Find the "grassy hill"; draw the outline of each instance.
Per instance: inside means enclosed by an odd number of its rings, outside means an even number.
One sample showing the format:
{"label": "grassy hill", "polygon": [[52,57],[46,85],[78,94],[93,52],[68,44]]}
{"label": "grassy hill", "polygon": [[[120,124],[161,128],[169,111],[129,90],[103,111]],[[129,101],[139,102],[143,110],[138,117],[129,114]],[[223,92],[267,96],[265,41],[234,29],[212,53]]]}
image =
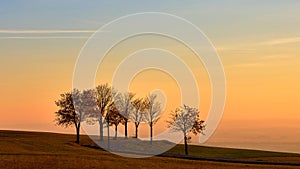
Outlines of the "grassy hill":
{"label": "grassy hill", "polygon": [[90,139],[86,136],[81,136],[81,146],[74,143],[75,135],[36,132],[6,131],[0,131],[0,168],[74,168],[124,168],[183,168],[203,168],[207,169],[214,168],[284,168],[300,168],[300,166],[274,165],[250,164],[245,164],[225,162],[210,161],[209,158],[215,158],[240,160],[263,161],[300,162],[300,154],[283,153],[249,150],[223,148],[196,146],[190,146],[189,149],[192,156],[199,157],[208,158],[208,160],[191,160],[178,158],[176,155],[184,153],[182,145],[178,145],[166,153],[164,157],[155,157],[136,159],[121,157],[105,151],[96,147]]}

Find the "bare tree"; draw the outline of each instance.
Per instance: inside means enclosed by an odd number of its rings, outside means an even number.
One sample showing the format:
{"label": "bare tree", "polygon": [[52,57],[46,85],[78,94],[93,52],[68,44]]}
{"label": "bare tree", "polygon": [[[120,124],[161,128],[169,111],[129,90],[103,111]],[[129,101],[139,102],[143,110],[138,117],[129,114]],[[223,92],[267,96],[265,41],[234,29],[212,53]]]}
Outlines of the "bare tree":
{"label": "bare tree", "polygon": [[117,128],[120,123],[122,123],[123,119],[124,119],[122,115],[118,112],[117,108],[116,108],[113,103],[109,108],[107,112],[105,117],[106,123],[105,123],[107,127],[107,149],[110,149],[110,126],[114,125],[115,127],[115,135],[114,139],[117,139],[117,130],[118,132]]}
{"label": "bare tree", "polygon": [[146,105],[143,99],[139,98],[136,98],[132,103],[134,107],[134,109],[131,113],[130,115],[130,119],[133,123],[134,121],[135,127],[135,138],[138,138],[138,128],[143,119],[144,115],[143,114],[146,107]]}
{"label": "bare tree", "polygon": [[125,118],[120,114],[118,110],[115,106],[111,106],[111,108],[110,108],[108,113],[106,117],[107,121],[107,122],[110,126],[114,125],[115,129],[115,139],[117,139],[118,126],[119,124],[124,122]]}
{"label": "bare tree", "polygon": [[[92,118],[95,118],[99,112],[97,104],[96,94],[94,89],[90,89],[86,90],[83,90],[81,94],[80,100],[81,101],[77,103],[75,99],[75,108],[81,111],[82,111],[84,118],[85,121],[87,121]],[[74,99],[74,96],[73,97]]]}
{"label": "bare tree", "polygon": [[55,103],[59,108],[59,109],[56,113],[55,111],[56,116],[55,120],[57,125],[68,127],[72,125],[74,125],[76,130],[76,143],[79,143],[80,122],[80,121],[79,117],[75,110],[75,108],[73,102],[72,92],[66,92],[68,93],[60,94],[60,98],[61,97],[59,100],[55,101]]}
{"label": "bare tree", "polygon": [[145,114],[145,121],[149,124],[150,130],[150,142],[152,145],[153,137],[153,125],[159,120],[161,113],[161,107],[160,103],[155,99],[157,99],[157,95],[153,94],[149,94],[151,95],[148,95],[145,101],[146,105],[146,110],[144,116]]}
{"label": "bare tree", "polygon": [[127,139],[128,135],[128,122],[130,114],[134,109],[134,106],[133,108],[132,104],[135,94],[131,93],[122,93],[124,94],[119,94],[116,100],[115,99],[115,104],[117,108],[118,109],[120,114],[124,117],[122,123],[124,125],[125,129],[125,136]]}
{"label": "bare tree", "polygon": [[59,111],[55,112],[57,125],[61,125],[67,127],[71,125],[74,125],[76,130],[76,143],[79,143],[80,139],[80,130],[81,122],[86,118],[89,113],[86,112],[90,112],[95,111],[95,107],[92,106],[94,99],[93,94],[93,90],[85,90],[81,92],[75,88],[72,92],[68,92],[60,95],[61,98],[57,101],[55,101],[55,104],[59,107]]}
{"label": "bare tree", "polygon": [[105,123],[107,127],[107,149],[110,149],[110,119],[112,111],[111,107],[113,106],[110,106],[107,111],[105,117]]}
{"label": "bare tree", "polygon": [[104,119],[107,112],[109,108],[113,103],[112,94],[112,88],[107,84],[103,84],[98,86],[97,86],[95,90],[96,92],[97,103],[99,111],[98,118],[99,125],[100,131],[100,141],[103,141],[103,119]]}
{"label": "bare tree", "polygon": [[179,108],[178,108],[173,112],[172,112],[170,116],[170,120],[167,121],[168,125],[168,127],[176,131],[180,131],[183,133],[185,149],[185,154],[188,155],[188,149],[187,144],[188,138],[188,134],[191,132],[196,135],[199,133],[199,134],[203,134],[203,132],[205,129],[205,125],[203,120],[200,120],[199,113],[199,111],[195,108],[190,107],[185,105],[184,105]]}

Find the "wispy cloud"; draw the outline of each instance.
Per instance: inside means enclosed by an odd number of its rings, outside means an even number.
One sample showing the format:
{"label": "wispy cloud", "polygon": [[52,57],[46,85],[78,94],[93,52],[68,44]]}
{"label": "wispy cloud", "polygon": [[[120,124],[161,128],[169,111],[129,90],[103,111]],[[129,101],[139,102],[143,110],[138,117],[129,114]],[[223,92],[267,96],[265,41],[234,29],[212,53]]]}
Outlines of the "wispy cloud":
{"label": "wispy cloud", "polygon": [[291,58],[291,56],[285,55],[265,55],[267,56],[262,56],[256,60],[254,61],[249,62],[251,63],[240,63],[233,65],[232,66],[232,67],[241,68],[246,68],[259,67],[272,64],[276,60],[280,60],[287,59]]}
{"label": "wispy cloud", "polygon": [[216,47],[216,50],[220,52],[228,52],[245,53],[249,53],[253,52],[257,50],[256,48],[262,46],[269,46],[280,45],[285,44],[296,43],[300,42],[300,36],[296,36],[296,37],[283,38],[279,38],[263,41],[250,43],[248,44],[238,44],[234,46],[218,47]]}
{"label": "wispy cloud", "polygon": [[18,30],[0,29],[0,39],[21,39],[25,40],[44,39],[88,39],[90,34],[94,33],[98,30],[77,30],[73,29],[65,30]]}
{"label": "wispy cloud", "polygon": [[264,56],[260,59],[267,60],[280,59],[284,59],[291,58],[291,56],[287,55],[266,55],[268,56]]}
{"label": "wispy cloud", "polygon": [[256,49],[255,48],[239,47],[218,47],[215,49],[219,52],[224,52],[229,53],[235,55],[239,55],[243,54],[243,55],[247,54],[245,55],[256,53]]}
{"label": "wispy cloud", "polygon": [[97,31],[95,30],[0,30],[0,33],[5,34],[50,34],[67,33],[93,33]]}
{"label": "wispy cloud", "polygon": [[25,40],[30,39],[34,39],[32,40],[37,39],[87,39],[90,37],[88,36],[11,36],[7,37],[0,37],[0,39],[23,39]]}
{"label": "wispy cloud", "polygon": [[233,67],[244,68],[248,68],[261,66],[265,65],[265,64],[258,62],[256,63],[245,63],[237,64],[233,65]]}
{"label": "wispy cloud", "polygon": [[260,45],[278,45],[291,43],[295,43],[300,42],[300,37],[293,37],[289,38],[275,39],[267,41],[265,41],[257,44]]}

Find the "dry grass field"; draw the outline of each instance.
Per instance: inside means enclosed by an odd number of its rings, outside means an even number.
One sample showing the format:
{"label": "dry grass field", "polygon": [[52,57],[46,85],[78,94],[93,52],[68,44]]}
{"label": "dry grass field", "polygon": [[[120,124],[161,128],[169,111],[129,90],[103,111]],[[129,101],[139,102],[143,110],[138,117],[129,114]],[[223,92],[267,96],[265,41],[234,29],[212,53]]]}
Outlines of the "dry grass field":
{"label": "dry grass field", "polygon": [[[91,140],[86,136],[81,137],[81,146],[74,143],[75,135],[34,132],[8,131],[0,131],[0,169],[29,168],[78,168],[82,169],[99,168],[120,168],[124,169],[141,168],[157,168],[161,169],[168,168],[202,168],[206,169],[241,168],[255,168],[263,169],[270,168],[274,169],[295,168],[300,168],[300,166],[249,164],[244,164],[224,162],[220,162],[201,160],[192,160],[168,157],[156,157],[136,159],[121,157],[100,149],[87,147],[86,145],[92,144]],[[191,146],[190,149],[191,155],[212,158],[226,158],[248,160],[294,162],[300,162],[300,155],[298,154],[277,153],[261,151],[243,150],[235,149],[219,148],[195,146]],[[182,145],[178,145],[170,150],[167,154],[179,154],[184,151]]]}

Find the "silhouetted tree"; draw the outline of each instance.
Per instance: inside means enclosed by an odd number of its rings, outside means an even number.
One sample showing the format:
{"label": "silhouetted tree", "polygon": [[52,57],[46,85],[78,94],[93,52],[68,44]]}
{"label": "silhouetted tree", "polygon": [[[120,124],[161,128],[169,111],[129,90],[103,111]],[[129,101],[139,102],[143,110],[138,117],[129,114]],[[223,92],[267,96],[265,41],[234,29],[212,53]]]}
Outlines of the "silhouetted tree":
{"label": "silhouetted tree", "polygon": [[72,125],[74,125],[76,130],[77,137],[76,138],[76,143],[79,143],[79,139],[80,123],[79,117],[76,113],[75,108],[73,103],[73,99],[71,91],[60,95],[61,98],[57,101],[55,101],[55,103],[59,108],[59,109],[56,113],[55,111],[56,116],[55,120],[57,125],[68,127]]}
{"label": "silhouetted tree", "polygon": [[144,100],[140,98],[136,98],[132,103],[133,107],[134,105],[134,109],[131,113],[130,115],[130,119],[133,123],[134,121],[135,127],[135,138],[138,138],[138,128],[143,119],[144,115],[143,114],[146,107],[145,101]]}
{"label": "silhouetted tree", "polygon": [[110,120],[111,116],[109,115],[112,113],[111,106],[112,108],[112,104],[108,109],[106,113],[105,119],[105,123],[107,127],[107,149],[110,149]]}
{"label": "silhouetted tree", "polygon": [[150,130],[150,142],[152,145],[153,135],[153,125],[159,120],[161,113],[161,107],[159,102],[157,100],[156,102],[157,96],[158,95],[153,94],[149,94],[151,95],[148,95],[145,101],[146,105],[145,116],[145,121],[149,124]]}
{"label": "silhouetted tree", "polygon": [[115,139],[117,139],[118,126],[119,124],[124,122],[125,118],[120,114],[118,110],[115,106],[111,106],[108,112],[109,112],[106,117],[107,119],[107,121],[110,126],[114,125],[115,129]]}
{"label": "silhouetted tree", "polygon": [[109,108],[113,103],[112,94],[112,88],[107,84],[103,84],[96,87],[96,95],[98,108],[99,110],[98,119],[100,131],[100,141],[103,141],[103,119],[104,119],[107,112]]}
{"label": "silhouetted tree", "polygon": [[78,109],[82,111],[84,116],[84,120],[86,121],[96,118],[99,113],[98,107],[97,104],[96,94],[94,89],[90,89],[86,90],[82,90],[84,91],[82,92],[80,101],[78,104],[75,100],[75,105],[76,109]]}
{"label": "silhouetted tree", "polygon": [[167,123],[168,123],[168,127],[176,131],[180,131],[183,133],[185,149],[185,154],[188,155],[188,149],[187,144],[188,138],[188,134],[191,132],[196,135],[199,133],[199,134],[203,134],[203,132],[205,129],[205,125],[203,120],[200,120],[199,113],[199,112],[196,108],[192,108],[188,106],[184,105],[179,108],[178,108],[173,112],[171,113],[169,122],[168,120]]}
{"label": "silhouetted tree", "polygon": [[59,111],[55,112],[57,125],[61,125],[67,127],[71,125],[74,125],[76,130],[76,143],[79,143],[80,139],[80,129],[81,123],[85,118],[87,114],[83,114],[86,112],[91,111],[95,111],[94,107],[92,107],[92,104],[95,98],[93,96],[93,90],[85,90],[81,92],[75,88],[72,92],[68,92],[60,95],[61,98],[57,101],[55,101],[55,104],[59,107]]}
{"label": "silhouetted tree", "polygon": [[119,111],[120,114],[124,117],[122,123],[124,125],[125,131],[125,136],[127,139],[128,135],[128,122],[130,114],[134,109],[134,106],[133,108],[132,104],[135,94],[131,93],[122,93],[124,94],[119,94],[117,98],[114,103]]}

